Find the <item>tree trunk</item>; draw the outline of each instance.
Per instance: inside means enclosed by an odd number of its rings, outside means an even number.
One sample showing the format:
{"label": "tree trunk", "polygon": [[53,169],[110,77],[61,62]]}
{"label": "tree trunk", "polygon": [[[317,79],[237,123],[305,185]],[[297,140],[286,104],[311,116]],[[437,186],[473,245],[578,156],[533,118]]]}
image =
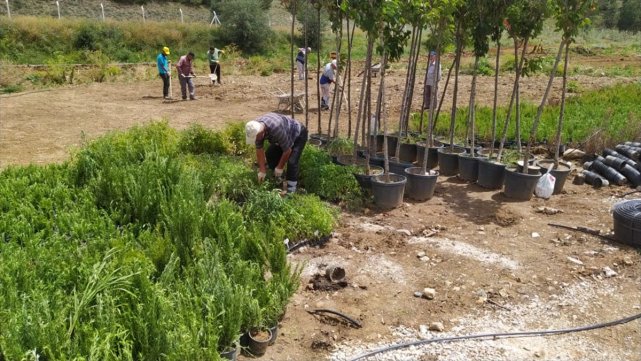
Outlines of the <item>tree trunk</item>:
{"label": "tree trunk", "polygon": [[[521,127],[520,118],[520,90],[519,83],[516,83],[516,90],[515,88],[516,93],[515,98],[515,137],[517,144],[517,148],[518,152],[522,152],[521,139],[521,132],[520,125]],[[515,54],[515,65],[519,63],[518,58],[518,43],[515,39],[514,56]],[[523,57],[526,53],[524,50]]]}
{"label": "tree trunk", "polygon": [[567,71],[569,59],[569,50],[570,42],[568,41],[565,46],[564,65],[563,71],[562,92],[561,97],[560,112],[558,125],[556,133],[555,148],[554,163],[554,167],[557,168],[559,163],[560,152],[561,136],[563,125],[565,106],[566,95],[567,85]]}
{"label": "tree trunk", "polygon": [[[439,118],[440,112],[441,109],[444,101],[446,92],[448,87],[451,76],[452,71],[453,69],[456,65],[456,56],[450,67],[448,71],[448,73],[442,94],[441,98],[439,101],[439,105],[436,111],[436,112],[432,126],[432,130],[435,129],[436,124]],[[440,59],[440,54],[438,57],[439,61]]]}
{"label": "tree trunk", "polygon": [[456,63],[455,74],[453,98],[452,105],[450,127],[450,138],[449,136],[450,144],[450,151],[453,151],[454,141],[454,136],[455,124],[457,109],[458,78],[460,65],[460,59],[462,51],[463,45],[463,41],[461,32],[460,25],[457,25],[457,36]]}
{"label": "tree trunk", "polygon": [[322,7],[318,6],[317,11],[317,23],[318,41],[317,64],[317,79],[316,83],[317,93],[317,100],[318,120],[317,133],[322,135],[321,118],[321,96],[320,85],[319,81],[321,74],[321,61],[320,63],[321,55],[322,42],[321,25],[321,8]]}
{"label": "tree trunk", "polygon": [[366,101],[366,91],[367,85],[369,78],[373,48],[373,39],[368,35],[367,42],[367,49],[364,73],[361,88],[358,112],[356,122],[354,136],[354,148],[355,154],[358,145],[359,135],[359,130],[361,130],[361,125],[366,123],[366,110],[367,106]]}
{"label": "tree trunk", "polygon": [[351,54],[353,43],[353,39],[355,27],[356,24],[354,23],[350,33],[350,21],[348,16],[347,18],[348,40],[347,67],[348,65],[347,84],[347,97],[348,119],[348,133],[347,137],[351,139],[352,130],[351,91],[351,71],[352,69]]}
{"label": "tree trunk", "polygon": [[525,56],[525,52],[529,39],[530,38],[526,38],[523,45],[522,55],[518,65],[517,66],[516,74],[512,93],[510,102],[508,107],[505,121],[502,132],[501,142],[499,147],[499,151],[496,159],[500,162],[507,133],[507,130],[511,113],[514,103],[516,92],[520,78],[521,70],[524,62]]}
{"label": "tree trunk", "polygon": [[469,118],[471,138],[471,156],[475,157],[475,103],[476,89],[478,71],[479,57],[480,56],[476,56],[473,71],[473,77],[472,81],[470,97]]}
{"label": "tree trunk", "polygon": [[[556,56],[555,61],[548,80],[548,83],[541,102],[537,110],[537,112],[532,124],[532,127],[523,160],[525,165],[529,159],[530,154],[531,150],[531,145],[535,142],[536,134],[542,113],[547,102],[548,97],[553,84],[557,69],[563,50],[565,44],[565,40],[562,40],[560,44],[559,49]],[[524,168],[523,172],[526,173],[528,169]]]}
{"label": "tree trunk", "polygon": [[494,144],[496,140],[496,128],[498,89],[499,71],[500,49],[501,51],[500,36],[497,42],[497,51],[495,65],[494,88],[493,110],[492,115],[492,128],[490,152],[489,157],[492,158],[494,151]]}
{"label": "tree trunk", "polygon": [[292,9],[292,18],[290,34],[290,50],[291,74],[290,81],[291,85],[290,90],[290,99],[291,115],[293,119],[295,117],[294,94],[294,80],[295,66],[294,61],[295,63],[294,56],[294,32],[296,16],[296,1],[291,3]]}

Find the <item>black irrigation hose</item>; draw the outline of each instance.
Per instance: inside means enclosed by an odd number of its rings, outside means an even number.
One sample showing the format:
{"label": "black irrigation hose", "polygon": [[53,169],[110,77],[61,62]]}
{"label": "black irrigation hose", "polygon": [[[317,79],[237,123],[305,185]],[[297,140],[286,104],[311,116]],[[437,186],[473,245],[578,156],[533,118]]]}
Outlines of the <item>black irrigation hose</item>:
{"label": "black irrigation hose", "polygon": [[358,321],[340,312],[334,310],[328,309],[317,309],[310,311],[306,311],[311,314],[328,313],[333,314],[339,316],[343,318],[353,325],[356,328],[361,328],[362,324]]}
{"label": "black irrigation hose", "polygon": [[289,248],[288,247],[287,253],[291,253],[302,247],[307,245],[314,246],[320,246],[326,243],[332,236],[332,234],[331,234],[324,236],[317,239],[310,239],[301,241],[298,243]]}
{"label": "black irrigation hose", "polygon": [[641,190],[637,190],[629,192],[628,192],[618,197],[623,198],[629,195],[637,193],[641,193]]}
{"label": "black irrigation hose", "polygon": [[352,359],[348,361],[355,361],[367,358],[381,353],[419,345],[440,342],[447,342],[472,339],[491,338],[491,339],[521,337],[528,337],[552,335],[585,331],[614,326],[624,324],[641,318],[641,313],[625,318],[613,321],[586,326],[556,330],[530,331],[503,333],[493,333],[461,336],[421,340],[394,345],[369,352]]}

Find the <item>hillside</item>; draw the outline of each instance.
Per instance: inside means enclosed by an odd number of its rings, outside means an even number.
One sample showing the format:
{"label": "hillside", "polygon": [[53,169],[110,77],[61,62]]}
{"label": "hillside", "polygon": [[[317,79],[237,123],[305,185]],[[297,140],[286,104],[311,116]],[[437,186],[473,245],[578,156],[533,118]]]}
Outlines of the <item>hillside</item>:
{"label": "hillside", "polygon": [[[60,17],[69,17],[101,19],[101,3],[104,5],[105,19],[120,20],[133,20],[138,19],[142,21],[142,8],[138,5],[128,5],[108,0],[65,0],[60,2]],[[182,9],[184,22],[199,23],[211,23],[213,14],[206,6],[193,6],[176,2],[168,1],[160,3],[156,2],[144,4],[145,17],[146,21],[181,21],[180,10]],[[58,13],[55,1],[21,0],[9,0],[11,16],[22,16],[57,17]],[[278,2],[274,2],[270,11],[270,24],[275,27],[287,25],[290,19],[288,15]],[[0,16],[7,16],[7,10],[4,4],[0,8]],[[224,14],[218,13],[219,19],[224,23]]]}

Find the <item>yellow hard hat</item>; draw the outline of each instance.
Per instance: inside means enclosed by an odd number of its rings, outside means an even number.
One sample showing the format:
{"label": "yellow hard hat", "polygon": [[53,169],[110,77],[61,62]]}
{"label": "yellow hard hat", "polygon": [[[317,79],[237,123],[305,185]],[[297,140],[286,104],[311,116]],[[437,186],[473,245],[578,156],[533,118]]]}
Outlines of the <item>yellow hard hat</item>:
{"label": "yellow hard hat", "polygon": [[163,49],[162,50],[165,55],[169,55],[170,53],[170,49],[167,47],[163,47]]}

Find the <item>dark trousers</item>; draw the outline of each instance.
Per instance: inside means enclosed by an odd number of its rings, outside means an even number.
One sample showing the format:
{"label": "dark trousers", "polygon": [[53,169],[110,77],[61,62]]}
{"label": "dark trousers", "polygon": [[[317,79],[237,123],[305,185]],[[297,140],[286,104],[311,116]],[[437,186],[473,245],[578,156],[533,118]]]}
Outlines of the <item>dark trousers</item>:
{"label": "dark trousers", "polygon": [[[292,147],[292,152],[288,160],[287,165],[286,180],[289,181],[297,182],[298,178],[299,165],[299,161],[308,138],[308,130],[301,124],[301,131],[298,137],[296,138]],[[280,146],[271,143],[266,152],[266,158],[269,169],[275,169],[279,162],[283,152]]]}
{"label": "dark trousers", "polygon": [[210,72],[210,74],[216,74],[218,84],[221,84],[220,65],[219,63],[215,63],[213,64],[209,64]]}
{"label": "dark trousers", "polygon": [[163,97],[165,97],[165,98],[169,96],[169,75],[167,74],[160,74],[158,75],[162,78],[163,84]]}
{"label": "dark trousers", "polygon": [[425,86],[424,95],[424,109],[429,109],[431,105],[431,99],[432,87],[431,85],[427,85]]}

